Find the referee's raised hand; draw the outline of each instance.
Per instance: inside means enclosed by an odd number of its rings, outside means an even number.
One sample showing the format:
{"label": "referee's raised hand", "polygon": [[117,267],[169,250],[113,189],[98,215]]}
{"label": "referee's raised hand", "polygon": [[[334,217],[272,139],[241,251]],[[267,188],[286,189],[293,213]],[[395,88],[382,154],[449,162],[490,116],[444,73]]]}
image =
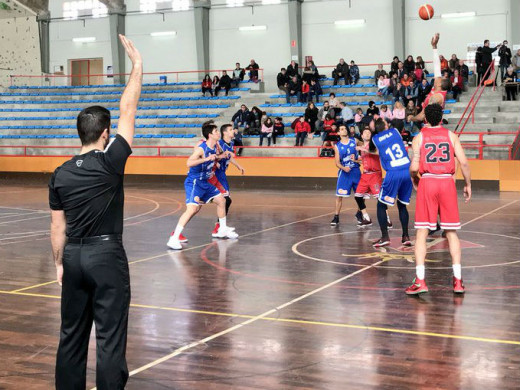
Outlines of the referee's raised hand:
{"label": "referee's raised hand", "polygon": [[143,70],[142,63],[142,59],[140,54],[133,44],[131,40],[120,34],[119,37],[122,44],[128,56],[132,62],[132,70],[127,84],[120,100],[120,117],[118,123],[118,132],[127,142],[132,147],[135,129],[135,117],[137,110],[137,106],[141,92],[142,84],[142,76]]}
{"label": "referee's raised hand", "polygon": [[123,35],[119,33],[119,37],[122,44],[125,49],[125,50],[133,65],[140,64],[142,64],[142,60],[141,55],[138,50],[137,50],[133,44],[133,42]]}

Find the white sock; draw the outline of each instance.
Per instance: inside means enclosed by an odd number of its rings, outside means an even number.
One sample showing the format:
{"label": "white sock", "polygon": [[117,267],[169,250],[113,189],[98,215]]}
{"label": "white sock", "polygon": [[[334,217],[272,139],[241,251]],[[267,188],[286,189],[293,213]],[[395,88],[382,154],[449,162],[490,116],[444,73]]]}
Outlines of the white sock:
{"label": "white sock", "polygon": [[176,240],[179,240],[180,235],[182,232],[184,227],[180,225],[177,225],[175,229],[173,234],[173,238]]}
{"label": "white sock", "polygon": [[453,274],[457,279],[461,279],[461,264],[453,264],[452,266],[453,270]]}
{"label": "white sock", "polygon": [[416,273],[417,279],[422,280],[424,280],[425,276],[425,266],[423,265],[417,265],[416,268]]}
{"label": "white sock", "polygon": [[226,217],[222,217],[224,218],[219,218],[220,229],[221,228],[225,228],[227,227],[226,222]]}
{"label": "white sock", "polygon": [[369,217],[368,213],[364,213],[363,216],[364,219],[368,221],[370,220],[370,215]]}

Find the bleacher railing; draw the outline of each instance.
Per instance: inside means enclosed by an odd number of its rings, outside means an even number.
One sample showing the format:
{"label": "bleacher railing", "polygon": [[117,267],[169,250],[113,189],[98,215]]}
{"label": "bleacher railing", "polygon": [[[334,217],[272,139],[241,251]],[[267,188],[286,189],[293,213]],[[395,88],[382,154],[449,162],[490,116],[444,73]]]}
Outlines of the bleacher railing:
{"label": "bleacher railing", "polygon": [[[100,85],[117,84],[115,81],[121,76],[129,76],[131,73],[122,73],[120,74],[77,74],[73,75],[63,74],[18,75],[10,75],[10,86],[71,86],[73,78],[87,79],[87,85]],[[143,72],[143,83],[190,82],[200,82],[205,74],[210,74],[211,78],[215,75],[221,76],[223,71],[226,70],[229,76],[232,77],[233,69],[210,69],[210,70],[165,71],[159,72]],[[259,81],[264,80],[264,68],[258,68]],[[247,71],[244,80],[248,80]]]}
{"label": "bleacher railing", "polygon": [[[71,157],[75,154],[68,153],[46,154],[38,153],[38,151],[45,150],[81,150],[81,145],[0,145],[0,157]],[[464,135],[478,135],[478,142],[466,142],[462,143],[463,149],[478,150],[478,154],[476,159],[480,160],[484,159],[484,149],[507,149],[509,158],[516,152],[520,152],[520,142],[508,144],[485,144],[485,136],[502,135],[515,135],[518,139],[520,136],[520,130],[516,132],[495,132],[491,133],[473,132],[468,132]],[[152,153],[144,155],[133,155],[129,158],[188,158],[193,149],[193,145],[173,146],[162,146],[134,145],[132,150],[148,150]],[[319,156],[324,146],[304,146],[300,147],[290,146],[235,146],[235,153],[237,149],[254,150],[259,149],[264,151],[275,150],[285,150],[289,149],[298,150],[315,150],[315,156],[283,156],[275,155],[253,156],[241,156],[236,158],[303,158],[310,159],[323,158]],[[182,150],[187,152],[183,154],[172,154],[167,151]],[[11,153],[5,153],[6,149]]]}

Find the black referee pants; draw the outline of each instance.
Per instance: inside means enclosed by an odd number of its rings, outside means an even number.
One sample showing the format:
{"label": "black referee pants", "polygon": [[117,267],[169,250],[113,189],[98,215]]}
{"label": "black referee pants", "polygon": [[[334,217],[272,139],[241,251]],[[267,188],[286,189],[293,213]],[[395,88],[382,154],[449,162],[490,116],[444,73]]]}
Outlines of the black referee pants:
{"label": "black referee pants", "polygon": [[93,321],[95,322],[97,351],[96,382],[97,390],[111,390],[124,389],[128,376],[126,358],[127,328],[130,299],[130,287],[128,263],[122,243],[118,241],[107,241],[88,244],[67,244],[64,251],[63,261],[64,271],[61,302],[61,326],[60,341],[57,354],[56,373],[56,390],[82,390],[86,388],[86,371],[89,339]]}

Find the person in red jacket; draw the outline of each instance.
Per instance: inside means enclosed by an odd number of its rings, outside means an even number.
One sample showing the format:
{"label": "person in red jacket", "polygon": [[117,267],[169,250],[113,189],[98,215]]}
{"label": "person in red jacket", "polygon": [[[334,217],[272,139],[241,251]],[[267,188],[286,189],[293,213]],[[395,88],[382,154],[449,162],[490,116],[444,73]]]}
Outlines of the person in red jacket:
{"label": "person in red jacket", "polygon": [[451,90],[453,95],[453,99],[457,99],[458,95],[462,92],[463,88],[463,78],[460,74],[458,69],[455,69],[454,72],[453,76],[451,76],[452,89]]}
{"label": "person in red jacket", "polygon": [[209,75],[210,74],[206,74],[203,80],[201,85],[202,91],[202,95],[205,96],[206,92],[209,92],[213,98],[213,94],[212,81]]}
{"label": "person in red jacket", "polygon": [[306,80],[303,80],[303,83],[301,89],[301,102],[306,103],[308,100],[310,89],[310,87]]}
{"label": "person in red jacket", "polygon": [[304,141],[307,136],[307,134],[311,132],[310,124],[306,122],[303,116],[300,116],[294,128],[296,136],[296,141],[295,146],[303,146]]}

